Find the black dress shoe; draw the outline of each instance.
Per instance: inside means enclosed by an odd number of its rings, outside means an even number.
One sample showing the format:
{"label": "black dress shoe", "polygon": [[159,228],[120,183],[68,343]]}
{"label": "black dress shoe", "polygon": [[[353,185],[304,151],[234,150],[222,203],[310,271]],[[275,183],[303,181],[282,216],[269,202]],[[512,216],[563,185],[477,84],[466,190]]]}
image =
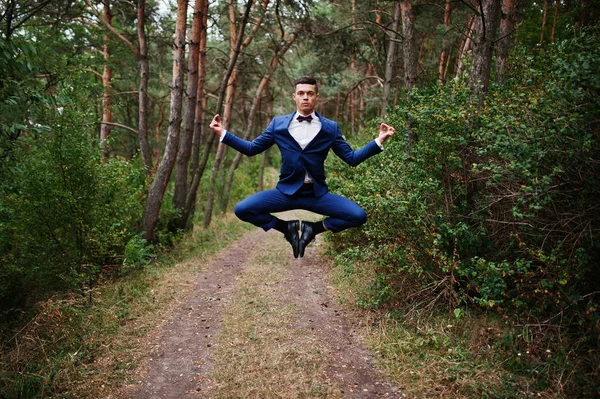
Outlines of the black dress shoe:
{"label": "black dress shoe", "polygon": [[299,223],[298,219],[293,221],[287,221],[287,228],[284,234],[285,238],[291,245],[293,249],[294,258],[298,258],[299,254],[299,232],[298,234],[299,227]]}
{"label": "black dress shoe", "polygon": [[299,249],[300,257],[303,257],[306,248],[309,243],[314,240],[314,239],[317,234],[314,230],[313,222],[302,221],[302,234],[299,241]]}

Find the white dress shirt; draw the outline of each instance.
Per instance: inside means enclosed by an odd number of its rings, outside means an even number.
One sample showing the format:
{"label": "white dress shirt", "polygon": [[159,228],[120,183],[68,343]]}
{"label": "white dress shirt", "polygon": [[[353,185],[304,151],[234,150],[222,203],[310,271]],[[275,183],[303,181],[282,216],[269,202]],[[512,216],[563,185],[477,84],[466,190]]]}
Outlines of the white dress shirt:
{"label": "white dress shirt", "polygon": [[288,130],[290,134],[297,142],[303,150],[304,150],[309,143],[313,140],[320,131],[322,125],[320,120],[314,112],[309,115],[313,118],[311,122],[305,121],[300,122],[296,119],[300,115],[297,111],[293,117],[288,127]]}
{"label": "white dress shirt", "polygon": [[[294,115],[288,127],[289,134],[293,137],[303,150],[304,150],[309,143],[313,140],[320,131],[322,125],[320,120],[314,111],[309,115],[313,118],[311,122],[305,121],[300,122],[296,119],[301,114],[297,112]],[[307,171],[305,175],[304,183],[313,183]]]}

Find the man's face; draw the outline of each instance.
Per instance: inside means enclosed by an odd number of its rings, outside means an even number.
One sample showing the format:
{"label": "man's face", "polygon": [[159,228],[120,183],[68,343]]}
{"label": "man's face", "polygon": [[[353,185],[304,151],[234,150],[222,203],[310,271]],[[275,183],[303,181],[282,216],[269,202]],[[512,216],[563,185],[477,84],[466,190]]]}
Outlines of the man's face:
{"label": "man's face", "polygon": [[305,84],[297,84],[295,90],[293,94],[293,98],[297,106],[298,111],[304,115],[307,115],[313,112],[319,97],[318,93],[316,93],[316,89],[315,85]]}

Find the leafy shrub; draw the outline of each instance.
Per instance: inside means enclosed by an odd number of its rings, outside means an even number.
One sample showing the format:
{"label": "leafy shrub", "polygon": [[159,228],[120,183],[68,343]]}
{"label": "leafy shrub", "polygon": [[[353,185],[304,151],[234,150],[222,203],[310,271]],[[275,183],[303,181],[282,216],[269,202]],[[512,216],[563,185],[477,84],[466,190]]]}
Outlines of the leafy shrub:
{"label": "leafy shrub", "polygon": [[[548,48],[533,56],[517,53],[511,63],[517,67],[504,87],[491,87],[484,108],[477,110],[462,82],[455,81],[445,86],[416,90],[389,115],[389,122],[397,128],[397,137],[388,144],[384,153],[352,171],[337,161],[329,161],[337,172],[331,183],[333,189],[356,200],[368,211],[370,221],[363,229],[345,232],[333,238],[341,262],[356,256],[377,266],[361,301],[364,306],[394,306],[401,302],[415,301],[426,304],[444,299],[452,310],[460,304],[474,304],[523,317],[547,320],[560,316],[562,339],[574,346],[571,350],[583,353],[597,345],[599,312],[598,293],[600,283],[596,269],[600,256],[598,199],[600,195],[599,89],[600,51],[596,45],[598,35],[592,32]],[[570,389],[587,389],[572,382]],[[597,364],[587,371],[597,373]]]}
{"label": "leafy shrub", "polygon": [[142,234],[137,234],[132,237],[125,246],[123,262],[123,266],[121,269],[121,273],[126,273],[131,270],[143,267],[151,263],[151,262],[156,256],[153,252],[153,245],[147,245],[146,241],[142,236]]}
{"label": "leafy shrub", "polygon": [[95,133],[88,121],[95,119],[94,110],[86,100],[85,82],[77,81],[77,75],[64,82],[56,96],[44,96],[40,105],[33,106],[28,124],[23,124],[22,134],[12,142],[9,156],[3,157],[0,212],[7,217],[0,226],[0,243],[1,273],[4,277],[0,282],[0,301],[3,312],[23,306],[32,296],[41,295],[57,290],[88,289],[104,265],[120,265],[126,243],[137,231],[143,198],[144,174],[128,162],[116,158],[103,163],[100,150],[92,139]]}

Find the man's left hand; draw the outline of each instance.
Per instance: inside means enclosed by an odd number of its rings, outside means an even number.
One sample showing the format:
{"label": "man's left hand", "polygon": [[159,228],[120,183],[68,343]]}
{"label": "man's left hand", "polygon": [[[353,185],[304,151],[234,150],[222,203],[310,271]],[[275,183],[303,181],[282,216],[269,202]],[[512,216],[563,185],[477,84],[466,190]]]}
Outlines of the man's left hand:
{"label": "man's left hand", "polygon": [[378,140],[382,145],[389,137],[393,136],[394,132],[395,132],[395,128],[384,123],[380,124]]}

